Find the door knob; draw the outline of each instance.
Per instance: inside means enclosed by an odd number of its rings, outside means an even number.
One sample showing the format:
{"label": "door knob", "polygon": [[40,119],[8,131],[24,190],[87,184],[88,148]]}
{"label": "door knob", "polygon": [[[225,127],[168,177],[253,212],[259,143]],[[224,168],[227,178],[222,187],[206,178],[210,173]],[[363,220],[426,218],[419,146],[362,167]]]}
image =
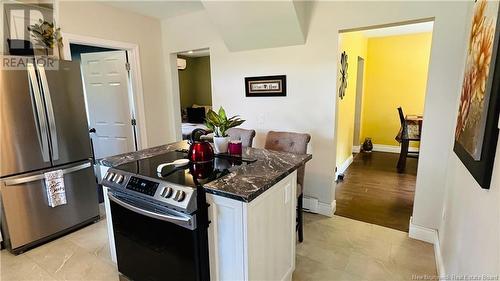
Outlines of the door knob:
{"label": "door knob", "polygon": [[95,128],[91,128],[90,130],[89,128],[89,133],[96,133],[96,129]]}

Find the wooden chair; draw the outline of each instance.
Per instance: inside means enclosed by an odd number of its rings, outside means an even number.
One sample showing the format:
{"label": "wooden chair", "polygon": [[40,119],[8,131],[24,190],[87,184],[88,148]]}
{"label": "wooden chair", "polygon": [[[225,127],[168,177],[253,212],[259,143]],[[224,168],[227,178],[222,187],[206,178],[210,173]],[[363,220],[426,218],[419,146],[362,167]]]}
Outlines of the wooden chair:
{"label": "wooden chair", "polygon": [[250,130],[238,128],[231,128],[227,130],[227,134],[230,136],[231,140],[239,140],[242,142],[242,146],[245,147],[252,147],[253,141],[254,138],[256,134],[255,130]]}
{"label": "wooden chair", "polygon": [[[307,146],[310,141],[311,137],[309,134],[269,131],[266,137],[265,148],[271,150],[287,152],[298,154],[307,154]],[[296,194],[298,202],[297,203],[297,224],[298,238],[299,242],[303,242],[303,193],[305,169],[305,165],[298,169],[297,180],[297,187]]]}
{"label": "wooden chair", "polygon": [[409,152],[409,148],[410,142],[415,141],[420,141],[420,130],[418,124],[409,124],[406,119],[401,107],[397,108],[401,125],[400,131],[396,137],[396,139],[401,145],[401,149],[400,156],[397,165],[398,174],[404,172],[406,165],[406,159],[409,157],[414,158],[418,158],[418,153]]}

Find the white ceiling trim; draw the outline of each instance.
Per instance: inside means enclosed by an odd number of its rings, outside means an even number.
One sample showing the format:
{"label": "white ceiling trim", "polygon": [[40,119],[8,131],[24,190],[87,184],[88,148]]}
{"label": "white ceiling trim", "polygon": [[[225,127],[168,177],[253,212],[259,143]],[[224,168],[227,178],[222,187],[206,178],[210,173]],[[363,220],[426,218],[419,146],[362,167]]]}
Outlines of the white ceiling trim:
{"label": "white ceiling trim", "polygon": [[393,36],[400,35],[419,33],[428,32],[432,32],[433,28],[433,23],[431,20],[430,22],[426,22],[404,25],[387,27],[381,28],[373,29],[362,31],[364,36],[368,38],[377,37]]}

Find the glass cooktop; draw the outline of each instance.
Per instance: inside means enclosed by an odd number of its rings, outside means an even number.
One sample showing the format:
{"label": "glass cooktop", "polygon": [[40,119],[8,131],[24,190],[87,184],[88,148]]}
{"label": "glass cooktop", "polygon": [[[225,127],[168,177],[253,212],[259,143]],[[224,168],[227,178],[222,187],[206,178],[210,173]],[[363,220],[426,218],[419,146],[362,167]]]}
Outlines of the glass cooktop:
{"label": "glass cooktop", "polygon": [[157,168],[160,164],[169,163],[179,159],[187,159],[187,151],[172,151],[152,157],[139,160],[120,165],[114,168],[121,170],[140,175],[185,186],[196,187],[224,176],[237,169],[242,165],[246,165],[256,160],[243,159],[239,157],[232,157],[228,155],[216,155],[214,160],[206,163],[190,163],[186,166],[175,168],[173,165],[164,167],[161,174],[157,172]]}

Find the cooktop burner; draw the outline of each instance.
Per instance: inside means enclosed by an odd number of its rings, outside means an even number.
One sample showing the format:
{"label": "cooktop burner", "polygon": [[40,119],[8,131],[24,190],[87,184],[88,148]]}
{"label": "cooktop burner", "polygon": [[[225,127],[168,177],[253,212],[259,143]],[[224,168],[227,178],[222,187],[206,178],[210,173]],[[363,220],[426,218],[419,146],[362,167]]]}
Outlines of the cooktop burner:
{"label": "cooktop burner", "polygon": [[195,187],[224,176],[241,166],[255,161],[238,157],[232,157],[228,155],[216,155],[214,161],[203,163],[190,163],[186,166],[175,168],[173,165],[164,167],[161,174],[157,172],[157,167],[162,164],[169,163],[179,159],[187,159],[187,151],[172,151],[152,157],[131,162],[117,166],[115,169],[125,171],[131,173],[140,175],[159,180],[173,183],[184,186]]}

